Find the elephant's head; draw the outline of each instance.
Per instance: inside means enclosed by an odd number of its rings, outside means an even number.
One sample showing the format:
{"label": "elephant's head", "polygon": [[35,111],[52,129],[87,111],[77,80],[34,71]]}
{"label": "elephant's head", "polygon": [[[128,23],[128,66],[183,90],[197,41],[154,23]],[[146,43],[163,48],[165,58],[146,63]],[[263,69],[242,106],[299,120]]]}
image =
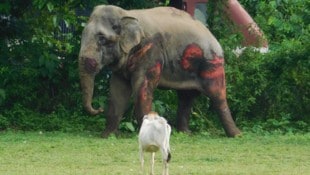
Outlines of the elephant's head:
{"label": "elephant's head", "polygon": [[83,95],[83,105],[88,112],[93,115],[97,114],[103,111],[102,109],[94,109],[91,105],[93,93],[95,75],[100,71],[102,67],[106,66],[114,70],[120,68],[126,61],[129,51],[135,46],[139,44],[144,35],[137,19],[128,15],[126,11],[120,8],[113,6],[97,6],[92,13],[89,20],[82,33],[81,46],[79,57],[79,69],[81,84]]}

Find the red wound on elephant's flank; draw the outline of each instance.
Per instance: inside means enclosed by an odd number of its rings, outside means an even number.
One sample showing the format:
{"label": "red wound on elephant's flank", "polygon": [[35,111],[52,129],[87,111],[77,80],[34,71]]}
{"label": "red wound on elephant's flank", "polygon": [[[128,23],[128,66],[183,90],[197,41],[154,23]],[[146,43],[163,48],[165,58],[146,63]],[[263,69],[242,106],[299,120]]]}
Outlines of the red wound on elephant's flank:
{"label": "red wound on elephant's flank", "polygon": [[197,44],[193,43],[193,44],[188,45],[184,51],[182,56],[181,65],[183,69],[188,70],[193,70],[191,61],[194,59],[201,59],[203,56],[203,51]]}
{"label": "red wound on elephant's flank", "polygon": [[212,60],[208,60],[207,62],[212,66],[210,69],[201,71],[200,74],[201,77],[207,79],[213,79],[223,77],[225,73],[223,65],[224,64],[224,60],[223,58],[218,56],[214,54]]}
{"label": "red wound on elephant's flank", "polygon": [[217,67],[219,68],[215,68],[215,70],[210,70],[202,71],[200,74],[201,77],[207,79],[212,79],[216,78],[221,77],[224,75],[224,71],[223,67]]}
{"label": "red wound on elephant's flank", "polygon": [[157,62],[154,66],[149,69],[149,72],[155,72],[160,73],[161,69],[161,63],[159,62]]}
{"label": "red wound on elephant's flank", "polygon": [[159,62],[157,62],[154,66],[149,69],[147,73],[147,77],[150,81],[154,83],[158,83],[160,78],[162,66],[163,65]]}
{"label": "red wound on elephant's flank", "polygon": [[215,54],[213,54],[213,59],[209,60],[210,63],[216,65],[220,64],[221,65],[225,64],[224,63],[224,59],[221,57]]}

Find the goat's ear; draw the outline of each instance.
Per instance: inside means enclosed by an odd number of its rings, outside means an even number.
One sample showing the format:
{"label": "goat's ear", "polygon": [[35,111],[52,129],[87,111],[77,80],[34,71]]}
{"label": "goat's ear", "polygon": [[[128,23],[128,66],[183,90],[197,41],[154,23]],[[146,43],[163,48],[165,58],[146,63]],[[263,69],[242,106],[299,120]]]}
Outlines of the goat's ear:
{"label": "goat's ear", "polygon": [[164,125],[168,122],[165,120],[166,119],[162,117],[158,117],[157,120],[162,124]]}
{"label": "goat's ear", "polygon": [[145,120],[148,116],[149,115],[144,115],[143,120]]}

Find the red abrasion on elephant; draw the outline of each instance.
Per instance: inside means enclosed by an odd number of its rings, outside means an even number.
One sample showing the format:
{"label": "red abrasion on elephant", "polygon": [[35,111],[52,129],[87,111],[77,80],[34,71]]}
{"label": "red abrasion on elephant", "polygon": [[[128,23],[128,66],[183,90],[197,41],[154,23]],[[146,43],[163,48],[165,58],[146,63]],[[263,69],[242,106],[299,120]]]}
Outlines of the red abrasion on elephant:
{"label": "red abrasion on elephant", "polygon": [[[144,115],[149,113],[152,109],[153,93],[154,90],[158,85],[160,78],[161,72],[162,66],[161,68],[161,63],[157,62],[154,66],[148,69],[145,78],[144,76],[144,80],[139,90],[139,94],[138,98],[135,103],[135,112],[137,116],[144,116]],[[139,122],[142,122],[141,118],[140,117]]]}

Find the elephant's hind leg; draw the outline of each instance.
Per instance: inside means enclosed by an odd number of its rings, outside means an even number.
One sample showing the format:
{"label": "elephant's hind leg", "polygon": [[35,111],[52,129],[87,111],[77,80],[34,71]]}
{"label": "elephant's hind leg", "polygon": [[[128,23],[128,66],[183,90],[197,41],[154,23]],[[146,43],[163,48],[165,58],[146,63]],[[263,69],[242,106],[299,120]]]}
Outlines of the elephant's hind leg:
{"label": "elephant's hind leg", "polygon": [[228,137],[235,137],[241,135],[241,133],[239,129],[237,127],[231,115],[230,109],[229,109],[226,98],[222,94],[218,96],[213,96],[213,93],[210,97],[211,101],[213,102],[214,106],[216,109],[220,118],[222,124],[224,128],[225,132]]}
{"label": "elephant's hind leg", "polygon": [[194,100],[194,99],[201,93],[195,90],[179,90],[177,91],[178,99],[178,106],[177,115],[176,128],[178,131],[185,132],[190,132],[189,126],[189,122],[191,110]]}
{"label": "elephant's hind leg", "polygon": [[224,61],[224,59],[215,55],[214,54],[214,59],[209,61],[208,62],[209,68],[200,72],[200,77],[203,78],[203,88],[205,91],[206,95],[208,95],[213,103],[215,108],[217,111],[219,115],[220,119],[222,123],[227,136],[232,137],[233,137],[237,136],[241,134],[240,130],[237,127],[231,115],[230,110],[228,106],[226,97],[226,93],[225,74],[223,65]]}

